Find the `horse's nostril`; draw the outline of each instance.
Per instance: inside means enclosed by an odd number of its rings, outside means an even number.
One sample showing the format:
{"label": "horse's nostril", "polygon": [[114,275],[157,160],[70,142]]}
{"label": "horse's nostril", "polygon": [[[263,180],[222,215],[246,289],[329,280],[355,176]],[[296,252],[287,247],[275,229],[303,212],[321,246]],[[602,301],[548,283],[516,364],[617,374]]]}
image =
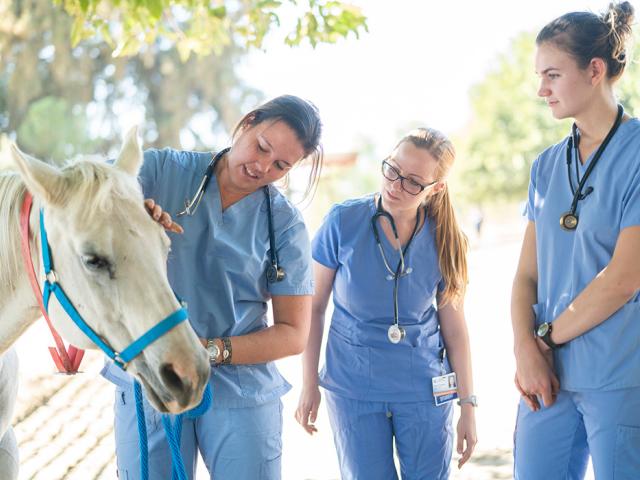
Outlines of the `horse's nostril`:
{"label": "horse's nostril", "polygon": [[160,369],[161,376],[166,386],[173,392],[179,392],[183,391],[185,387],[183,382],[179,375],[175,371],[172,364],[163,364]]}

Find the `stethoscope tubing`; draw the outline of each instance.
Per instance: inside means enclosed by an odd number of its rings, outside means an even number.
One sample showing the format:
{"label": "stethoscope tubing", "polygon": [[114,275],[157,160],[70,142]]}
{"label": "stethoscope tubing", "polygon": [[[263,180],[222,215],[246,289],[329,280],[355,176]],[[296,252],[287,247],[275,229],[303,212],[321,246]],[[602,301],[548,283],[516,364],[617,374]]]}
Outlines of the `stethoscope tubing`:
{"label": "stethoscope tubing", "polygon": [[[573,123],[571,136],[567,144],[567,150],[566,154],[568,170],[568,177],[571,191],[573,195],[570,212],[571,215],[575,215],[577,208],[578,202],[585,199],[589,194],[593,192],[593,187],[588,187],[583,195],[582,190],[588,178],[595,167],[602,154],[620,125],[624,112],[624,108],[619,103],[615,121],[604,140],[600,145],[581,179],[578,174],[579,150],[578,151],[579,138],[577,134],[577,126]],[[578,182],[578,187],[574,190],[570,167],[573,160],[571,152],[575,152],[576,170],[576,175]]]}
{"label": "stethoscope tubing", "polygon": [[190,200],[186,198],[184,203],[185,207],[183,210],[175,214],[176,217],[180,217],[185,215],[190,216],[194,215],[208,186],[213,175],[216,164],[231,148],[227,147],[216,154],[212,159],[206,169],[202,179],[197,189],[195,194]]}
{"label": "stethoscope tubing", "polygon": [[[268,228],[270,252],[270,259],[271,263],[267,270],[266,276],[269,283],[279,282],[285,278],[285,270],[280,266],[276,248],[275,235],[272,212],[271,197],[268,184],[263,187],[263,191],[267,202]],[[177,218],[185,215],[192,216],[195,214],[213,175],[217,162],[229,151],[231,147],[227,147],[216,154],[207,167],[200,183],[194,195],[191,200],[185,199],[185,208],[181,211],[175,214]]]}
{"label": "stethoscope tubing", "polygon": [[[410,238],[403,250],[401,245],[395,222],[391,214],[383,209],[381,195],[377,203],[376,211],[371,220],[372,229],[377,246],[380,252],[386,269],[392,275],[394,282],[393,292],[394,320],[393,325],[398,326],[399,322],[398,291],[400,277],[411,272],[406,270],[404,260],[415,237],[420,223],[420,208],[418,208],[416,215],[416,221]],[[397,244],[400,258],[396,267],[395,271],[391,270],[383,248],[377,226],[377,223],[380,218],[384,218],[389,222]]]}

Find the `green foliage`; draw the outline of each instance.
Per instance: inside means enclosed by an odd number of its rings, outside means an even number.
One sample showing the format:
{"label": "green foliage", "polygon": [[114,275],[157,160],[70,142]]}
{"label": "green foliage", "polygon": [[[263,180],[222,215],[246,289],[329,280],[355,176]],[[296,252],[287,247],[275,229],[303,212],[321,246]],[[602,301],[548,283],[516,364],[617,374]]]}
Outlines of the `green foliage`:
{"label": "green foliage", "polygon": [[[640,116],[640,61],[637,54],[629,57],[636,59],[627,66],[624,73],[616,87],[616,91],[619,100],[624,106],[627,112],[634,116]],[[636,33],[634,43],[636,47],[636,53],[640,42],[640,28],[635,27]]]}
{"label": "green foliage", "polygon": [[[523,33],[512,42],[507,52],[499,57],[495,67],[471,92],[473,118],[468,130],[462,133],[459,144],[457,183],[456,194],[466,201],[480,204],[522,200],[526,197],[531,163],[546,148],[560,141],[570,130],[571,120],[556,121],[544,101],[537,96],[539,80],[534,71],[535,35],[531,33]],[[632,62],[616,87],[616,92],[621,102],[632,115],[640,111],[640,67],[637,62]]]}
{"label": "green foliage", "polygon": [[57,160],[80,153],[113,150],[119,145],[123,127],[134,122],[140,124],[146,147],[165,147],[205,149],[215,147],[212,143],[224,141],[242,112],[262,101],[262,95],[245,84],[236,74],[235,67],[251,46],[260,46],[266,34],[279,24],[281,19],[306,5],[304,13],[317,16],[316,30],[309,37],[303,34],[289,43],[331,41],[366,27],[360,11],[334,1],[322,0],[287,1],[265,0],[210,1],[188,0],[170,3],[166,0],[32,0],[27,7],[20,0],[0,0],[0,129],[0,133],[17,140],[22,148],[37,156]]}
{"label": "green foliage", "polygon": [[361,29],[366,31],[366,20],[359,8],[333,0],[240,0],[233,1],[217,0],[53,0],[64,8],[74,20],[71,36],[74,46],[84,39],[99,35],[114,48],[114,55],[119,56],[133,55],[144,50],[146,46],[158,40],[175,46],[182,60],[186,61],[193,52],[197,55],[220,54],[224,48],[234,43],[249,47],[261,47],[266,36],[274,27],[280,27],[282,17],[290,10],[300,10],[294,31],[287,35],[285,41],[288,45],[295,46],[300,44],[306,39],[314,46],[319,43],[332,43],[353,33],[358,36]]}
{"label": "green foliage", "polygon": [[[66,160],[73,157],[80,152],[88,151],[95,147],[95,142],[89,141],[89,134],[87,130],[88,120],[84,111],[79,108],[74,108],[65,100],[54,97],[45,97],[35,102],[31,105],[25,118],[18,130],[18,141],[29,152],[39,158],[49,160],[55,163],[61,163]],[[53,124],[56,128],[51,128]]]}
{"label": "green foliage", "polygon": [[[186,134],[192,141],[188,148],[212,148],[212,134],[222,136],[231,129],[247,105],[254,105],[261,100],[261,95],[246,85],[235,75],[234,68],[246,50],[233,44],[223,49],[220,55],[192,56],[183,63],[177,48],[157,42],[146,47],[144,53],[133,57],[112,57],[113,49],[99,37],[92,37],[73,47],[70,33],[76,24],[64,11],[47,0],[33,0],[28,9],[19,7],[19,1],[0,0],[0,15],[6,28],[0,30],[0,132],[18,140],[20,146],[30,153],[47,158],[58,158],[65,152],[71,154],[113,150],[119,146],[123,127],[134,122],[140,124],[146,147],[182,146],[181,137]],[[99,138],[99,148],[86,138]],[[135,121],[122,117],[135,114]],[[67,130],[78,127],[75,134]]]}
{"label": "green foliage", "polygon": [[458,155],[461,182],[465,187],[460,193],[465,200],[476,203],[489,203],[499,201],[523,199],[526,194],[531,163],[542,150],[560,140],[567,133],[568,122],[559,122],[552,117],[544,101],[537,97],[538,80],[534,72],[535,37],[531,34],[522,34],[513,41],[508,51],[498,59],[496,68],[486,76],[484,80],[472,89],[471,96],[473,119],[469,129],[466,133]]}

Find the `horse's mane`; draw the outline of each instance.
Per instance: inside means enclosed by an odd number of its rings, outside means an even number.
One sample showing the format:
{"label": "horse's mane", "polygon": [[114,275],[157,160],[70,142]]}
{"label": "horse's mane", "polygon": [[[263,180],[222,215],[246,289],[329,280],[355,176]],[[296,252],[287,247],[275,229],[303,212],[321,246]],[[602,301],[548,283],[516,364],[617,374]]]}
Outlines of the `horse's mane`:
{"label": "horse's mane", "polygon": [[[92,225],[97,213],[111,212],[119,204],[113,199],[127,199],[142,203],[142,194],[136,179],[130,175],[104,162],[90,159],[84,159],[69,164],[62,169],[64,175],[66,188],[61,194],[65,196],[66,206],[79,215],[78,222],[84,225]],[[22,267],[20,248],[20,236],[18,219],[23,197],[26,187],[20,176],[14,172],[2,172],[0,178],[0,285],[13,285]]]}
{"label": "horse's mane", "polygon": [[0,286],[9,285],[13,286],[18,275],[21,257],[19,245],[20,239],[17,220],[21,205],[21,201],[26,187],[17,173],[9,172],[0,174],[0,249],[2,250],[0,254]]}

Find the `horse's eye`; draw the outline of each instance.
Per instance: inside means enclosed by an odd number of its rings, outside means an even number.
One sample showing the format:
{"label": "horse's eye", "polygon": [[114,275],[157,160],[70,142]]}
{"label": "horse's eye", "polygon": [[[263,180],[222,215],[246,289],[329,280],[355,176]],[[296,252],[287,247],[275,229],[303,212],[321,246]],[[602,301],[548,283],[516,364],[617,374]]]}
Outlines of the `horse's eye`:
{"label": "horse's eye", "polygon": [[86,255],[82,257],[84,265],[91,270],[98,271],[109,271],[111,268],[111,264],[107,258],[97,255]]}

